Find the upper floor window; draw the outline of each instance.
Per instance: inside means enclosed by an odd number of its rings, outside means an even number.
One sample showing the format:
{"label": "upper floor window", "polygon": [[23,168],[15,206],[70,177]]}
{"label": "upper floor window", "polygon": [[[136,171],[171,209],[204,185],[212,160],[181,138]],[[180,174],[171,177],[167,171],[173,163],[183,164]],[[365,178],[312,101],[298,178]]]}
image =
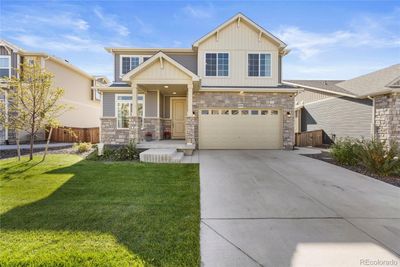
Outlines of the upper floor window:
{"label": "upper floor window", "polygon": [[227,53],[206,53],[205,56],[205,76],[228,76],[229,74],[229,54]]}
{"label": "upper floor window", "polygon": [[11,57],[7,55],[5,56],[1,55],[3,56],[0,56],[0,78],[6,77],[10,77],[11,75]]}
{"label": "upper floor window", "polygon": [[248,76],[251,77],[270,77],[271,75],[271,54],[261,53],[252,53],[248,54]]}
{"label": "upper floor window", "polygon": [[127,73],[133,69],[137,67],[137,66],[145,61],[151,57],[149,56],[143,56],[133,55],[131,56],[121,56],[121,68],[120,74],[123,75]]}

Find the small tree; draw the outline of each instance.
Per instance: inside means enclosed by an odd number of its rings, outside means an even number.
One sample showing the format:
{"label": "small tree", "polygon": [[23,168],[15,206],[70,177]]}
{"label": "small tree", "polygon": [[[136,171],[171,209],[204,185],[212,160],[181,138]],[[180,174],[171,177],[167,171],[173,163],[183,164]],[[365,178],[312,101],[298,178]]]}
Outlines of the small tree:
{"label": "small tree", "polygon": [[[31,65],[23,63],[18,71],[19,75],[16,77],[7,78],[9,100],[8,103],[8,119],[0,118],[5,126],[10,128],[18,126],[18,129],[28,133],[30,142],[30,161],[33,157],[33,146],[35,137],[39,131],[45,130],[46,125],[53,124],[57,117],[69,108],[65,105],[58,103],[64,92],[63,88],[56,88],[52,87],[53,75],[45,70],[38,64]],[[16,122],[16,125],[11,125]]]}

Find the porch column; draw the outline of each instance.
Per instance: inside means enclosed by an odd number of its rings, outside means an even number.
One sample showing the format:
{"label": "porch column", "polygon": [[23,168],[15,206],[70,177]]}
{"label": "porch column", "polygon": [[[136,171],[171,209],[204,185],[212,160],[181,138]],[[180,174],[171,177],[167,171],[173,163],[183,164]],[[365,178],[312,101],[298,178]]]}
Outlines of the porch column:
{"label": "porch column", "polygon": [[187,94],[187,117],[192,117],[193,115],[193,107],[192,109],[193,101],[193,83],[189,83],[187,86],[188,89]]}
{"label": "porch column", "polygon": [[188,145],[195,145],[195,131],[196,119],[194,115],[193,114],[193,83],[189,83],[187,86],[188,89],[187,94],[187,113],[185,129],[185,140]]}
{"label": "porch column", "polygon": [[135,143],[139,143],[140,141],[140,134],[139,132],[141,127],[140,125],[141,121],[139,117],[138,116],[138,106],[137,101],[138,91],[137,84],[133,83],[132,84],[132,108],[130,120],[129,124],[129,139],[134,141]]}
{"label": "porch column", "polygon": [[133,117],[137,117],[138,115],[138,108],[137,99],[138,95],[137,84],[134,84],[133,82],[132,87],[132,115]]}

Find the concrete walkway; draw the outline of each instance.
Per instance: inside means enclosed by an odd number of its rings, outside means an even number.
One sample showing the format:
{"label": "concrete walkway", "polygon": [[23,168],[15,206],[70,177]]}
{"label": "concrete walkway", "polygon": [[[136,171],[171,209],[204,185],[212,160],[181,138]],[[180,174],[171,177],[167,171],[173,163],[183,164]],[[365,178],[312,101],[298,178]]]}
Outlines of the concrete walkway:
{"label": "concrete walkway", "polygon": [[203,150],[199,152],[201,187],[201,249],[202,265],[207,266],[367,266],[373,261],[390,261],[377,266],[396,266],[393,261],[400,267],[400,189],[396,187],[327,163],[302,156],[295,152],[285,151],[240,150],[232,151],[211,151]]}

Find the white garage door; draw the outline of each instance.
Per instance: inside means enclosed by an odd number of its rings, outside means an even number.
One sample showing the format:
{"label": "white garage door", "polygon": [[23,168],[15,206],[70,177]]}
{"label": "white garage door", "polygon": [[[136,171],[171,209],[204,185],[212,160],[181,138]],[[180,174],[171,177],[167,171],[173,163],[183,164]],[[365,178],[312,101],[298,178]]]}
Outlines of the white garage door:
{"label": "white garage door", "polygon": [[199,149],[282,149],[282,111],[277,109],[204,109],[199,111]]}

